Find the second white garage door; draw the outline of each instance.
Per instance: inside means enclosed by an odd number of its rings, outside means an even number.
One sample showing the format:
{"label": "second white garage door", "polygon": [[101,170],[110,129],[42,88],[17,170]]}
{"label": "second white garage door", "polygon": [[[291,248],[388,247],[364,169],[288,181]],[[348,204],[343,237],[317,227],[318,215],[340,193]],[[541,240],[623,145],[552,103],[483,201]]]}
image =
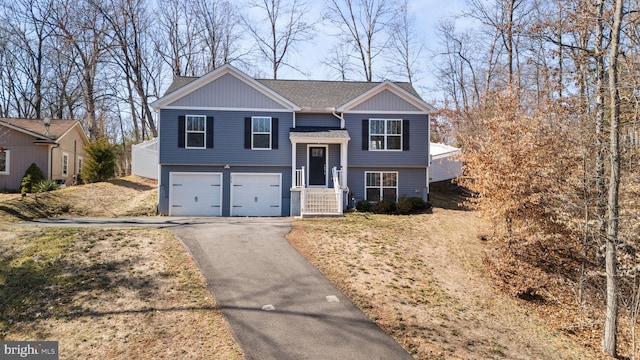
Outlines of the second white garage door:
{"label": "second white garage door", "polygon": [[222,216],[222,210],[221,203],[222,197],[222,174],[218,173],[179,173],[171,172],[170,177],[169,210],[169,215],[174,216]]}
{"label": "second white garage door", "polygon": [[281,174],[247,173],[231,173],[231,216],[282,216],[281,203]]}

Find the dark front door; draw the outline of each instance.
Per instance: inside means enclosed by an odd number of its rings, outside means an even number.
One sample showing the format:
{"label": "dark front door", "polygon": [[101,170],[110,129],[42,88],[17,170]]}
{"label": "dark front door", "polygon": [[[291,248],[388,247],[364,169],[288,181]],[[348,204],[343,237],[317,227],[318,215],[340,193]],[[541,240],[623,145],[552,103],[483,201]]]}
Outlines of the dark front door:
{"label": "dark front door", "polygon": [[326,147],[309,147],[309,162],[308,166],[309,176],[309,186],[326,186]]}

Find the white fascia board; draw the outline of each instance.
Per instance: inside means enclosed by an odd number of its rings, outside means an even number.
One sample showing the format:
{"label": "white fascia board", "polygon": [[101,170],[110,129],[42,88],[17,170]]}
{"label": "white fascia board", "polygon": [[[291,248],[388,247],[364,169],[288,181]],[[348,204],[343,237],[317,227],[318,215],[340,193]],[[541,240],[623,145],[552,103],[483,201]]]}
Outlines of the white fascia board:
{"label": "white fascia board", "polygon": [[229,64],[225,64],[167,95],[157,100],[150,104],[152,108],[156,111],[161,108],[167,108],[166,105],[180,98],[189,94],[210,83],[220,77],[226,74],[230,74],[281,105],[288,108],[289,111],[293,110],[295,111],[300,110],[298,106],[257,81]]}
{"label": "white fascia board", "polygon": [[437,109],[411,94],[394,83],[390,81],[386,80],[368,91],[341,106],[336,109],[339,112],[350,112],[349,110],[353,108],[380,93],[385,89],[390,91],[417,108],[423,111],[419,113],[433,113],[437,112]]}
{"label": "white fascia board", "polygon": [[171,110],[175,110],[206,111],[240,111],[263,112],[273,112],[288,113],[292,113],[292,109],[282,109],[260,108],[237,108],[215,107],[188,106],[166,106],[161,109]]}
{"label": "white fascia board", "polygon": [[345,111],[344,114],[367,114],[394,115],[400,115],[404,114],[409,115],[425,115],[427,114],[423,111],[386,111],[360,110],[356,110],[352,111]]}
{"label": "white fascia board", "polygon": [[348,143],[351,139],[350,137],[346,138],[320,137],[295,137],[293,138],[289,137],[290,141],[294,144],[302,143],[309,144],[344,144]]}

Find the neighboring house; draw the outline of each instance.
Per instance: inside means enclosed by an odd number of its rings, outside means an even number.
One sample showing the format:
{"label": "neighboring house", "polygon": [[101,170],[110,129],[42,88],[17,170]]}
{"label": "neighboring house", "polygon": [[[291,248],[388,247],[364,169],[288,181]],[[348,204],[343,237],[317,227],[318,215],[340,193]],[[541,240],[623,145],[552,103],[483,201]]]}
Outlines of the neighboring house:
{"label": "neighboring house", "polygon": [[230,65],[225,65],[199,78],[176,78],[165,95],[151,105],[159,112],[159,213],[167,215],[239,216],[289,216],[323,214],[341,214],[346,206],[363,199],[375,202],[384,199],[395,201],[402,195],[428,198],[429,116],[435,109],[423,101],[409,83],[390,82],[355,82],[253,79]]}
{"label": "neighboring house", "polygon": [[72,184],[79,173],[86,155],[85,148],[89,141],[80,123],[76,120],[52,120],[49,128],[45,127],[43,120],[6,118],[0,118],[0,190],[16,191],[20,189],[21,180],[28,167],[34,163],[40,168],[47,179],[55,180],[68,185]]}
{"label": "neighboring house", "polygon": [[430,156],[431,160],[429,177],[431,183],[436,182],[453,179],[462,175],[462,162],[459,158],[461,151],[461,149],[451,146],[439,143],[430,143]]}

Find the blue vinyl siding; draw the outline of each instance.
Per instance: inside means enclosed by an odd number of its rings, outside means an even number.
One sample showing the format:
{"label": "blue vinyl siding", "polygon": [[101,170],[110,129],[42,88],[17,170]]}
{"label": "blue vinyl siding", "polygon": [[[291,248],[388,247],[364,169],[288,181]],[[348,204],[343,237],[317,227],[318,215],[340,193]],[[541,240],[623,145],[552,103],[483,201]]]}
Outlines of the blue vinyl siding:
{"label": "blue vinyl siding", "polygon": [[371,112],[382,111],[386,112],[393,111],[419,111],[421,110],[388,90],[385,90],[380,93],[360,104],[352,109],[359,111],[373,111]]}
{"label": "blue vinyl siding", "polygon": [[222,207],[222,216],[230,216],[230,173],[278,173],[282,174],[282,185],[281,189],[282,193],[282,212],[281,216],[290,216],[290,211],[291,195],[290,191],[291,185],[291,166],[279,167],[280,166],[257,167],[232,167],[229,169],[225,169],[221,166],[162,166],[160,171],[158,212],[163,215],[168,215],[169,199],[169,172],[214,172],[223,174],[222,184],[223,188]]}
{"label": "blue vinyl siding", "polygon": [[[348,145],[348,167],[377,166],[385,165],[401,167],[428,167],[429,122],[427,115],[407,114],[344,114],[345,125],[351,137],[351,140]],[[369,139],[362,139],[362,120],[371,118],[384,119],[401,119],[410,121],[410,147],[408,151],[370,151],[362,150],[362,142]]]}
{"label": "blue vinyl siding", "polygon": [[[212,111],[177,109],[161,109],[160,114],[160,143],[159,158],[160,164],[210,165],[273,165],[290,166],[291,158],[291,148],[289,138],[289,130],[292,126],[293,113],[271,112],[234,111]],[[186,149],[178,147],[178,116],[188,115],[202,115],[214,117],[214,149]],[[278,124],[278,138],[279,148],[271,150],[253,150],[244,148],[244,118],[252,116],[268,116],[279,119]]]}
{"label": "blue vinyl siding", "polygon": [[340,119],[339,119],[331,114],[323,113],[325,114],[303,113],[297,113],[296,116],[296,127],[332,127],[336,128],[340,127]]}
{"label": "blue vinyl siding", "polygon": [[229,108],[249,108],[272,109],[283,109],[283,106],[231,74],[225,74],[208,84],[176,100],[168,105],[173,107],[214,108],[218,107]]}
{"label": "blue vinyl siding", "polygon": [[356,202],[365,199],[365,172],[373,171],[390,172],[398,172],[398,197],[405,195],[408,197],[422,197],[424,189],[427,187],[426,178],[426,168],[414,168],[416,169],[387,167],[353,168],[349,167],[348,184],[351,193],[355,194]]}

